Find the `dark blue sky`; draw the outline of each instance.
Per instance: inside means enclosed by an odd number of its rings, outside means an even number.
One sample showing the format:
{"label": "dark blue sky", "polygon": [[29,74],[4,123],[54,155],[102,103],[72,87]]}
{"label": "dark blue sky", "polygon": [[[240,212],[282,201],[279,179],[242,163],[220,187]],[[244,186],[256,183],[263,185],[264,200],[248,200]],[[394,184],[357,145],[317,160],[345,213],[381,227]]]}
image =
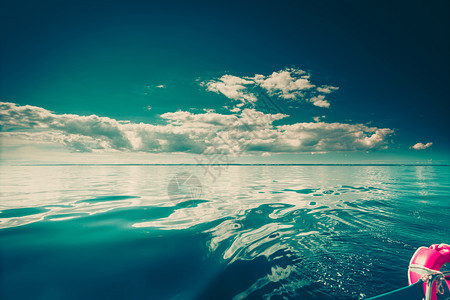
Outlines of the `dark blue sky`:
{"label": "dark blue sky", "polygon": [[[221,95],[205,92],[195,80],[206,80],[228,74],[238,76],[269,75],[273,72],[292,66],[308,71],[316,83],[336,86],[340,89],[330,96],[331,106],[326,112],[312,106],[293,111],[284,105],[285,112],[290,115],[290,122],[310,122],[313,116],[325,114],[327,122],[361,123],[394,130],[392,151],[408,152],[410,146],[418,142],[434,142],[431,148],[421,152],[425,159],[448,157],[450,146],[448,135],[449,122],[450,32],[450,1],[245,1],[239,2],[185,1],[13,1],[3,1],[1,11],[2,40],[0,101],[42,107],[56,113],[91,114],[136,122],[158,122],[159,114],[194,108],[219,108],[223,105]],[[152,89],[162,83],[166,89]],[[141,109],[150,105],[152,110]]]}

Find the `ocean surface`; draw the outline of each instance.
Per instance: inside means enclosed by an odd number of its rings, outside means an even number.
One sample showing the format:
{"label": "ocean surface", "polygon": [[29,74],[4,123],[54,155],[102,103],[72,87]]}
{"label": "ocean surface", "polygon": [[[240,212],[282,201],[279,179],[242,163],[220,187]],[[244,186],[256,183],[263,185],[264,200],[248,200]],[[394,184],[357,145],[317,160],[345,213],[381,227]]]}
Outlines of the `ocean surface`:
{"label": "ocean surface", "polygon": [[407,265],[416,248],[436,243],[450,243],[450,167],[444,166],[222,166],[210,171],[204,166],[0,166],[0,299],[358,299],[362,299],[407,285]]}

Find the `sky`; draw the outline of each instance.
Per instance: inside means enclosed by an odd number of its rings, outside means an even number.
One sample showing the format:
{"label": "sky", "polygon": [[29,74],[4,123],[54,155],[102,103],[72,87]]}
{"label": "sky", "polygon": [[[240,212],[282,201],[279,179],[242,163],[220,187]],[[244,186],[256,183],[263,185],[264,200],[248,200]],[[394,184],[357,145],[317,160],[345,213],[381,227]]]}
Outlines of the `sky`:
{"label": "sky", "polygon": [[4,163],[328,163],[450,163],[449,118],[450,40],[450,2],[446,1],[203,1],[54,1],[3,1],[1,5],[0,110],[0,160]]}

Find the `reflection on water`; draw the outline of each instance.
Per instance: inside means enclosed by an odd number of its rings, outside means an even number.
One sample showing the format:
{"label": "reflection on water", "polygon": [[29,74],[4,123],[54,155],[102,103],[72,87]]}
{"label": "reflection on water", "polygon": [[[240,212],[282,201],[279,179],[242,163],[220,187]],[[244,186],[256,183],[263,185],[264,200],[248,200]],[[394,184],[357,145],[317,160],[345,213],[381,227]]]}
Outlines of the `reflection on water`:
{"label": "reflection on water", "polygon": [[[91,166],[3,167],[0,172],[0,298],[13,299],[145,298],[158,299],[231,299],[283,297],[313,299],[360,299],[407,284],[406,269],[411,255],[418,246],[449,241],[450,231],[448,226],[450,178],[449,167],[364,166],[229,166],[214,183],[203,172],[202,168],[190,166]],[[176,187],[176,194],[183,202],[177,201],[167,193],[168,186],[180,174],[191,174],[200,180],[194,187],[202,187],[201,200],[181,195],[183,189]]]}

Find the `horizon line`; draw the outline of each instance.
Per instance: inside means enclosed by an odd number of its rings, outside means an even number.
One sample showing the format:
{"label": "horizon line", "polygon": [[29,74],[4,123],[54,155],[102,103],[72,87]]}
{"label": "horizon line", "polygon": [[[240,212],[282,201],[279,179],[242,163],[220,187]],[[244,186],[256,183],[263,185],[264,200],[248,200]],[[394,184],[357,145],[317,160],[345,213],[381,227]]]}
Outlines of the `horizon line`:
{"label": "horizon line", "polygon": [[412,163],[241,163],[219,164],[208,164],[204,163],[200,164],[196,163],[59,163],[37,164],[1,164],[0,162],[0,166],[69,166],[450,166],[450,164],[428,164],[420,163],[416,164]]}

